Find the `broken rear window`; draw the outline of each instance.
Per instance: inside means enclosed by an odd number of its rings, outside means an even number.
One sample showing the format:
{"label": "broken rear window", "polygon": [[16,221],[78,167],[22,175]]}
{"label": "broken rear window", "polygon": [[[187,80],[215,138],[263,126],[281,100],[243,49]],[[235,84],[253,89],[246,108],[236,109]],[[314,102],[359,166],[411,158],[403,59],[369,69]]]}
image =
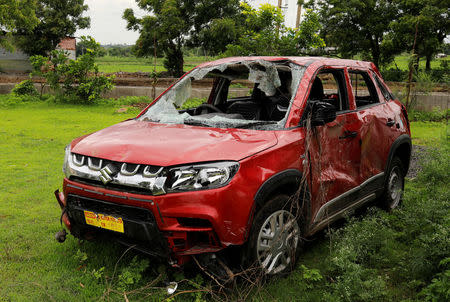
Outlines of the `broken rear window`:
{"label": "broken rear window", "polygon": [[174,124],[185,124],[221,128],[238,128],[273,129],[283,128],[298,86],[304,72],[305,68],[287,61],[279,62],[272,62],[261,60],[230,63],[195,69],[182,79],[169,90],[141,116],[138,120]]}

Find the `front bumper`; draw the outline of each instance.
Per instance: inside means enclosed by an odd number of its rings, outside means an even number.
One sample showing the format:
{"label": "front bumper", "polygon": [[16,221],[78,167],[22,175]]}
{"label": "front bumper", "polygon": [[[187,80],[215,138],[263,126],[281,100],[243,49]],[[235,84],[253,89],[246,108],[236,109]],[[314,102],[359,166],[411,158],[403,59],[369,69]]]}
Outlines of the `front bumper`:
{"label": "front bumper", "polygon": [[[122,243],[129,245],[135,245],[144,252],[154,255],[178,259],[178,263],[183,262],[180,257],[209,252],[216,252],[230,245],[241,245],[246,239],[246,233],[252,202],[252,196],[247,206],[234,195],[240,193],[239,185],[232,190],[226,187],[210,190],[170,194],[159,196],[152,196],[108,189],[74,181],[64,178],[63,193],[55,193],[60,205],[63,210],[62,221],[75,237],[106,237],[115,239]],[[124,234],[87,225],[84,216],[84,210],[123,218],[124,224]],[[233,207],[232,202],[240,201],[240,207]]]}

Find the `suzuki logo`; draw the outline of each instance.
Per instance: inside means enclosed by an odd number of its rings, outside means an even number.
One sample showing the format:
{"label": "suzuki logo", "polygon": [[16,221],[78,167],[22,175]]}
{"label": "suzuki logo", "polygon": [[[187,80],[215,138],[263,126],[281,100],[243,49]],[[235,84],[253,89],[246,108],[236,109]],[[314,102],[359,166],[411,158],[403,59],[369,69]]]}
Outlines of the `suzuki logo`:
{"label": "suzuki logo", "polygon": [[117,173],[117,170],[115,166],[111,164],[108,164],[108,165],[101,169],[100,172],[100,179],[105,185],[112,181],[114,177]]}

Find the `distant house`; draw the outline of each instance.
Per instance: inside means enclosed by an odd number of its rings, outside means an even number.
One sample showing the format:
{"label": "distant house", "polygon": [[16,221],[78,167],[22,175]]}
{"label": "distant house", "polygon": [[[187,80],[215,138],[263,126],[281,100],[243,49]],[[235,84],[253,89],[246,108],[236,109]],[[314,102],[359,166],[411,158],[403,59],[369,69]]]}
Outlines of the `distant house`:
{"label": "distant house", "polygon": [[76,59],[76,41],[75,37],[67,37],[61,40],[61,41],[56,48],[59,49],[66,51],[69,55],[69,59],[74,60]]}
{"label": "distant house", "polygon": [[[30,72],[32,68],[29,62],[29,56],[19,49],[17,47],[14,52],[10,52],[5,49],[0,47],[0,72],[7,73],[26,73]],[[68,55],[69,59],[76,60],[76,41],[75,37],[66,37],[59,43],[56,49],[64,50]]]}

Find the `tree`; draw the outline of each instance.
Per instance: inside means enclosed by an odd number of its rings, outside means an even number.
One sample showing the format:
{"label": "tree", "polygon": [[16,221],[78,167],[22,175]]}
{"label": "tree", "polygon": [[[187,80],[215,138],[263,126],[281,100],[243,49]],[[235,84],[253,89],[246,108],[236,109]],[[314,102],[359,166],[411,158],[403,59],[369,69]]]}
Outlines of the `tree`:
{"label": "tree", "polygon": [[86,52],[78,57],[76,60],[69,60],[64,51],[60,50],[55,50],[51,51],[49,56],[36,55],[29,58],[34,71],[29,75],[39,76],[45,79],[45,84],[52,88],[60,100],[71,102],[88,103],[94,102],[101,97],[101,94],[111,90],[114,86],[113,84],[114,76],[105,76],[99,73],[98,66],[95,62],[95,58],[99,55],[100,45],[91,37],[86,37],[82,36],[81,41],[86,47]]}
{"label": "tree", "polygon": [[243,9],[242,13],[245,17],[244,23],[242,27],[242,34],[234,44],[228,44],[226,54],[231,56],[246,55],[297,55],[308,52],[314,48],[318,48],[326,46],[323,39],[319,37],[319,31],[321,27],[317,16],[312,10],[307,10],[304,20],[300,25],[298,29],[287,28],[284,24],[284,18],[280,8],[274,6],[269,4],[262,4],[258,10],[245,3],[241,3]]}
{"label": "tree", "polygon": [[22,31],[29,32],[35,27],[38,21],[35,14],[35,10],[36,0],[0,0],[0,32],[4,32],[0,34],[0,46],[6,48],[11,51],[13,50],[13,46],[10,41],[17,28],[21,28]]}
{"label": "tree", "polygon": [[398,5],[392,1],[386,0],[354,0],[350,1],[332,0],[309,1],[308,6],[317,9],[320,16],[320,21],[323,26],[322,35],[329,46],[337,46],[341,54],[345,57],[350,57],[354,55],[362,53],[364,58],[370,59],[378,66],[383,63],[387,63],[392,60],[394,54],[389,44],[384,43],[386,35],[390,32],[390,21],[398,18],[399,14]]}
{"label": "tree", "polygon": [[450,28],[449,9],[449,2],[440,0],[395,0],[400,9],[401,14],[399,18],[392,21],[391,24],[393,31],[391,35],[392,43],[394,46],[402,50],[411,51],[413,44],[417,25],[416,49],[417,61],[422,57],[426,57],[426,69],[430,71],[430,64],[432,59],[442,46]]}
{"label": "tree", "polygon": [[37,0],[36,11],[35,9],[36,16],[39,20],[37,25],[31,32],[21,27],[17,32],[17,44],[23,51],[30,55],[45,55],[55,48],[62,38],[74,35],[77,29],[89,28],[90,22],[90,17],[83,17],[83,13],[89,8],[84,4],[84,0]]}
{"label": "tree", "polygon": [[[163,50],[165,56],[164,65],[173,76],[180,76],[183,72],[183,65],[184,63],[182,50],[184,46],[204,46],[215,51],[220,50],[219,43],[211,43],[207,41],[211,36],[211,28],[219,30],[224,27],[230,31],[232,27],[232,19],[236,16],[240,9],[238,0],[214,0],[206,1],[184,0],[136,0],[139,7],[149,12],[149,15],[139,18],[136,17],[132,9],[125,9],[123,17],[127,22],[127,29],[137,31],[141,34],[136,43],[135,49],[138,56],[147,56],[155,54],[155,48]],[[234,38],[232,33],[229,38]]]}

